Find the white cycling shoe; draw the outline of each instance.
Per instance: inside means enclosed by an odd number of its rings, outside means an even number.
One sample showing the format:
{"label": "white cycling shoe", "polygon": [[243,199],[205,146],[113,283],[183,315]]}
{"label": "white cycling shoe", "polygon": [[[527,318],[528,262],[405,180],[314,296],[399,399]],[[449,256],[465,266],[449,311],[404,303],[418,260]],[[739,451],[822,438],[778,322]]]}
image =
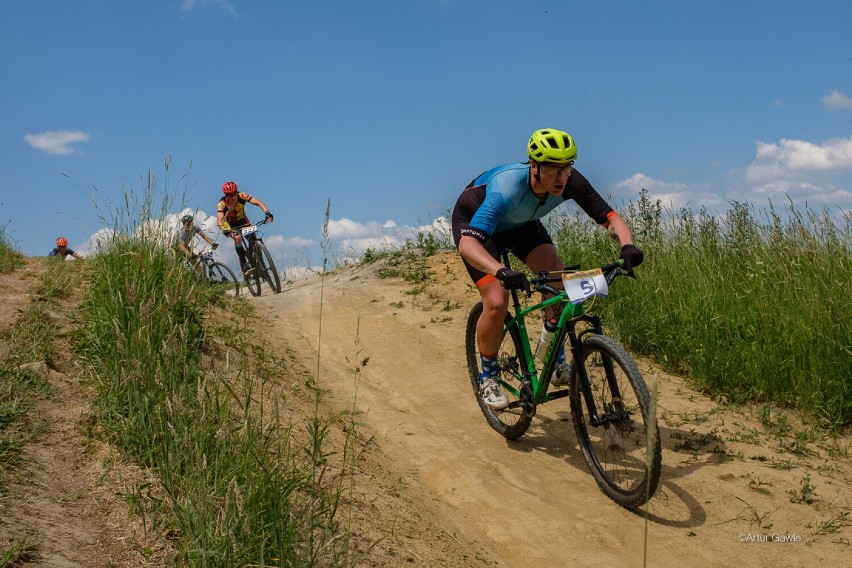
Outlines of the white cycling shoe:
{"label": "white cycling shoe", "polygon": [[494,378],[488,378],[481,382],[480,389],[481,396],[486,405],[495,410],[501,410],[506,408],[509,404],[508,398],[499,384]]}

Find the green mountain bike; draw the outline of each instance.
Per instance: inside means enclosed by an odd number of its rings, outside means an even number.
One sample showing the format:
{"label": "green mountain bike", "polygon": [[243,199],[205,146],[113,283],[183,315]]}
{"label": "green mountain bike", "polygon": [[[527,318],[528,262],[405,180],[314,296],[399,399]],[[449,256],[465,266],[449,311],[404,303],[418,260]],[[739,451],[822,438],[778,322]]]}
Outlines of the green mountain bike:
{"label": "green mountain bike", "polygon": [[[470,378],[479,406],[489,425],[508,440],[515,440],[526,434],[538,405],[568,396],[575,432],[592,475],[604,493],[620,505],[631,509],[648,501],[658,487],[661,471],[661,447],[656,421],[651,425],[650,398],[646,384],[635,362],[622,346],[604,334],[600,317],[586,313],[584,304],[591,298],[607,296],[609,286],[616,277],[628,274],[622,267],[623,260],[593,270],[562,273],[555,275],[543,272],[530,280],[533,291],[543,293],[548,299],[526,308],[522,307],[517,290],[511,290],[512,306],[506,316],[502,343],[498,354],[499,382],[510,402],[506,408],[497,410],[487,405],[480,394],[481,363],[476,338],[476,327],[483,310],[481,301],[473,306],[467,322],[465,347]],[[561,312],[549,342],[536,351],[542,355],[539,372],[527,329],[526,318],[548,308]],[[550,388],[558,354],[563,344],[568,365],[561,378],[568,388]],[[503,264],[510,268],[508,251],[501,251]],[[562,290],[549,285],[556,282],[563,282]],[[536,316],[533,320],[539,325],[543,318]]]}

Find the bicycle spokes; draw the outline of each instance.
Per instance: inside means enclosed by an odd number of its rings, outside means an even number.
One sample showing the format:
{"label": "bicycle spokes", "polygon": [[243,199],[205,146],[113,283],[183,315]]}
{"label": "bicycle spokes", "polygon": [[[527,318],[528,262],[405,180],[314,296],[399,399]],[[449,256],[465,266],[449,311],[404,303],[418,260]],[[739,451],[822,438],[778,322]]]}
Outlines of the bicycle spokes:
{"label": "bicycle spokes", "polygon": [[[650,399],[643,379],[635,363],[621,346],[608,337],[594,335],[585,338],[582,353],[582,367],[572,379],[571,409],[576,433],[591,471],[602,490],[615,501],[626,507],[634,507],[646,502],[654,492],[659,481],[661,454],[659,435],[649,444],[648,436]],[[647,468],[649,451],[651,468]]]}

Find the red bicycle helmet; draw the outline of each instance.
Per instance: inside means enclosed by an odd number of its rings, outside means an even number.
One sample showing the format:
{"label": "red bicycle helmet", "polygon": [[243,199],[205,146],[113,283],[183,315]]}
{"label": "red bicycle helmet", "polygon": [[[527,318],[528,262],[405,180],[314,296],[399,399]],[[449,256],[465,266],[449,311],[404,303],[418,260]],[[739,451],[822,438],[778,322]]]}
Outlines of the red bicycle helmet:
{"label": "red bicycle helmet", "polygon": [[222,190],[225,195],[230,195],[238,193],[238,187],[236,183],[232,181],[228,181],[223,184]]}
{"label": "red bicycle helmet", "polygon": [[67,246],[68,244],[68,239],[60,236],[56,240],[56,246],[59,247]]}

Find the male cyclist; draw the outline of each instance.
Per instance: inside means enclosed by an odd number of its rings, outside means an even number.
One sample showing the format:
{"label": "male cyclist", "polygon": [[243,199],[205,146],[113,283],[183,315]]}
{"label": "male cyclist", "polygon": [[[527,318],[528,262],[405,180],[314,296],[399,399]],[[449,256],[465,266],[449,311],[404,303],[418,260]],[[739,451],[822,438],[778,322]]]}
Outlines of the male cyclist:
{"label": "male cyclist", "polygon": [[194,222],[194,216],[187,214],[181,217],[180,225],[175,237],[175,244],[178,250],[183,253],[188,261],[195,265],[197,264],[197,255],[193,252],[191,243],[194,236],[198,235],[214,249],[218,248],[218,244],[198,227]]}
{"label": "male cyclist", "polygon": [[236,249],[244,276],[251,268],[247,261],[241,233],[237,229],[251,224],[245,213],[245,204],[250,203],[260,207],[269,223],[273,221],[273,216],[266,205],[260,200],[245,192],[239,192],[237,184],[231,180],[223,184],[222,189],[224,196],[219,201],[217,207],[217,225],[224,235],[234,239]]}
{"label": "male cyclist", "polygon": [[69,255],[76,259],[82,259],[82,256],[68,247],[68,239],[60,235],[55,241],[56,247],[49,251],[48,256],[51,257],[60,256],[63,260]]}
{"label": "male cyclist", "polygon": [[528,161],[498,166],[483,173],[470,182],[457,200],[452,216],[452,233],[459,253],[481,296],[484,310],[477,325],[477,338],[482,364],[481,389],[483,400],[495,410],[508,406],[508,399],[497,381],[497,357],[502,338],[503,325],[509,302],[508,289],[530,291],[530,283],[524,273],[508,269],[499,261],[499,250],[508,248],[534,272],[563,270],[564,266],[550,237],[540,219],[565,201],[573,199],[589,217],[607,230],[620,246],[626,269],[631,270],[643,261],[643,253],[634,245],[630,229],[622,217],[612,209],[581,173],[572,168],[578,152],[573,139],[568,133],[555,129],[542,129],[534,132],[528,142]]}

